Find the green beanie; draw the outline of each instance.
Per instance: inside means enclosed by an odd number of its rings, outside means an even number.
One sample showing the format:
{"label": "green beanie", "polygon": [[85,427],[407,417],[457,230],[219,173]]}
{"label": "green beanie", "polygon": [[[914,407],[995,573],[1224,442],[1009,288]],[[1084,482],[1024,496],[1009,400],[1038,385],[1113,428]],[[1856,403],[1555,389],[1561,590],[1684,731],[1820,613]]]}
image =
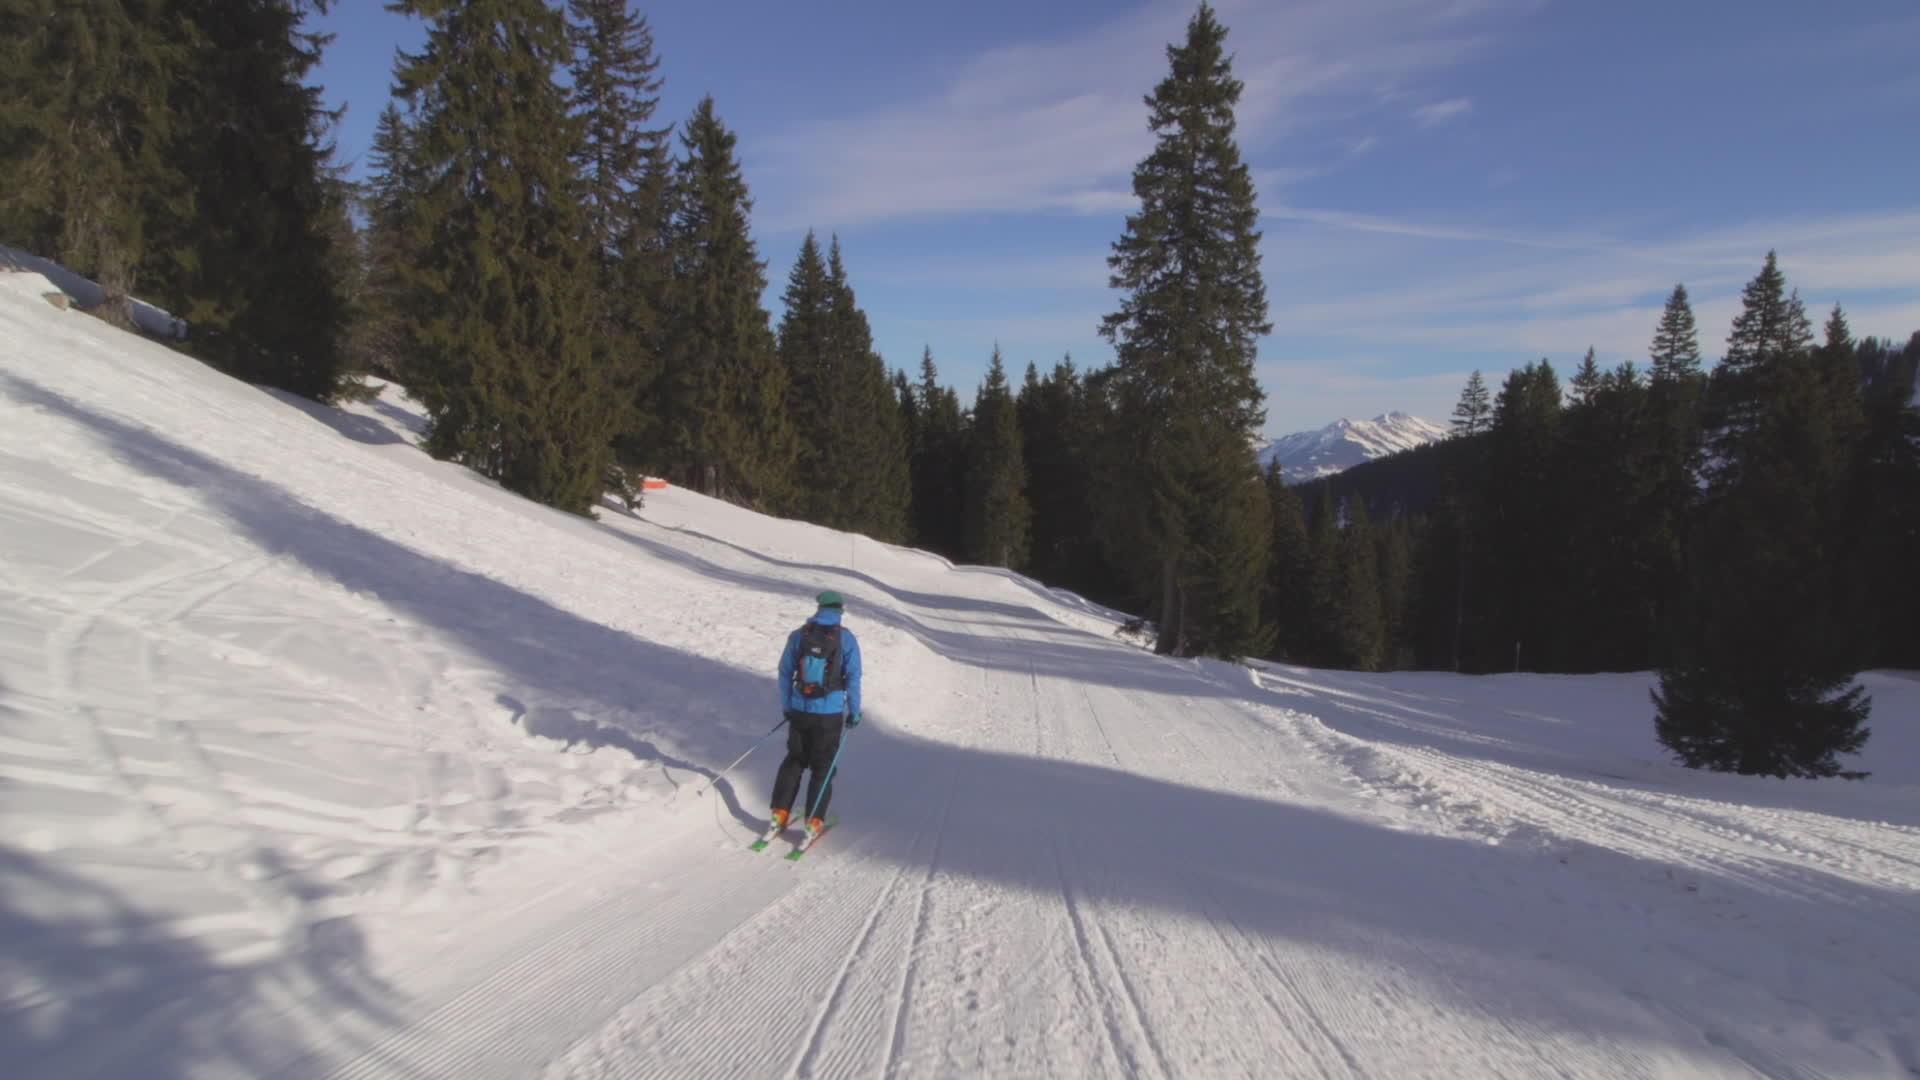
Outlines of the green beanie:
{"label": "green beanie", "polygon": [[838,592],[831,590],[826,590],[819,593],[816,597],[817,604],[823,608],[843,608],[843,598]]}

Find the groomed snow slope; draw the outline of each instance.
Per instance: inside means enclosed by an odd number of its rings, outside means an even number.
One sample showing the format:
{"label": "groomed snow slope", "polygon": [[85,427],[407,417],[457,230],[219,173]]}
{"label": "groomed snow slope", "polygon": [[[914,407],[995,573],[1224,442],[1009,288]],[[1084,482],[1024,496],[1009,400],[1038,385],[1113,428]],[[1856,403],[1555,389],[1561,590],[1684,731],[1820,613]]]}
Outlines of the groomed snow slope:
{"label": "groomed snow slope", "polygon": [[[1532,677],[1375,676],[1157,659],[1114,638],[1112,616],[1019,578],[737,509],[675,489],[653,494],[638,519],[608,511],[595,523],[526,504],[412,446],[418,411],[396,391],[342,412],[263,392],[43,300],[39,275],[0,273],[0,1058],[14,1077],[1463,1077],[1913,1077],[1920,1066],[1920,684],[1910,672],[1865,675],[1876,704],[1867,783],[1809,783],[1698,775],[1663,764],[1651,736],[1646,676]],[[742,849],[762,823],[777,739],[705,796],[699,789],[777,721],[772,671],[781,641],[824,586],[842,591],[868,661],[868,723],[849,735],[835,806],[846,821],[800,864]]]}

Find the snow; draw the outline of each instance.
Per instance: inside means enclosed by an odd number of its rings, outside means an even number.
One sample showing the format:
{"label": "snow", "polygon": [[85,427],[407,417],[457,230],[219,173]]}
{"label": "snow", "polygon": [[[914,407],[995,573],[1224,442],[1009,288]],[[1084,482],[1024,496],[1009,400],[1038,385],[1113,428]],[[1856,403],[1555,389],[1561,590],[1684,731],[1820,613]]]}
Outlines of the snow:
{"label": "snow", "polygon": [[[1920,1073],[1920,685],[1913,672],[1866,673],[1875,708],[1866,782],[1794,782],[1699,774],[1669,765],[1652,738],[1647,676],[1372,675],[1155,658],[1114,633],[1122,616],[1015,575],[753,513],[676,489],[653,492],[637,517],[608,506],[597,523],[535,507],[417,449],[418,409],[397,386],[341,411],[237,383],[165,348],[44,302],[38,274],[0,273],[0,1000],[0,1045],[11,1077],[1274,1076],[1301,1077],[1910,1077]],[[849,734],[835,799],[843,824],[800,864],[743,849],[763,824],[778,736],[702,793],[774,721],[776,650],[821,587],[840,590],[868,661],[868,722]]]}
{"label": "snow", "polygon": [[1331,475],[1365,462],[1415,448],[1448,437],[1449,428],[1396,410],[1367,420],[1341,419],[1319,430],[1300,432],[1280,437],[1255,448],[1261,468],[1278,461],[1286,482],[1301,483]]}
{"label": "snow", "polygon": [[[8,287],[15,291],[29,292],[44,299],[53,294],[60,294],[84,308],[91,308],[104,302],[107,294],[99,285],[54,261],[0,245],[0,277],[8,280]],[[134,298],[130,302],[131,316],[136,326],[147,333],[161,339],[184,339],[188,333],[187,322],[147,302]]]}

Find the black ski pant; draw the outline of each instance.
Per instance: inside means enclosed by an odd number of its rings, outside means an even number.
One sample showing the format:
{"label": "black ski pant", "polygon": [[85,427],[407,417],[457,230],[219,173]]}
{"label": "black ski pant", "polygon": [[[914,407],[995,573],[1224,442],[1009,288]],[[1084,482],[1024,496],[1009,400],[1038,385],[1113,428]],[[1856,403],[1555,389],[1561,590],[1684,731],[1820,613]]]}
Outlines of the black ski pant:
{"label": "black ski pant", "polygon": [[784,714],[788,722],[787,753],[778,770],[771,800],[772,808],[792,810],[802,771],[810,772],[806,804],[798,810],[798,817],[824,816],[831,797],[828,770],[833,767],[842,737],[844,715],[788,711]]}

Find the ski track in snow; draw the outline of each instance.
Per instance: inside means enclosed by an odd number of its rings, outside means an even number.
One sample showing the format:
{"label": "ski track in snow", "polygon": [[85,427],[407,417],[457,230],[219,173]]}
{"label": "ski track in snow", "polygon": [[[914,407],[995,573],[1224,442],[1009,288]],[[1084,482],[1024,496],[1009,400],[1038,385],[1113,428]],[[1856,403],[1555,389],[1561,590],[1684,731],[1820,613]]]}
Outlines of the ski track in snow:
{"label": "ski track in snow", "polygon": [[[1497,1077],[1920,1077],[1920,831],[1914,768],[1885,751],[1869,784],[1779,785],[1659,767],[1615,731],[1645,692],[1633,676],[1538,682],[1368,675],[1154,658],[1115,637],[1113,614],[1013,575],[752,513],[672,489],[594,524],[533,508],[410,446],[420,418],[397,393],[338,412],[255,390],[40,301],[30,274],[0,280],[0,802],[11,827],[0,854],[0,1031],[22,1076],[494,1078],[1078,1076]],[[774,653],[818,587],[842,590],[868,662],[867,725],[849,731],[833,809],[844,821],[801,863],[744,849],[762,823],[779,737],[708,793],[692,794],[772,722]],[[1920,685],[1879,676],[1875,738],[1900,748]]]}

